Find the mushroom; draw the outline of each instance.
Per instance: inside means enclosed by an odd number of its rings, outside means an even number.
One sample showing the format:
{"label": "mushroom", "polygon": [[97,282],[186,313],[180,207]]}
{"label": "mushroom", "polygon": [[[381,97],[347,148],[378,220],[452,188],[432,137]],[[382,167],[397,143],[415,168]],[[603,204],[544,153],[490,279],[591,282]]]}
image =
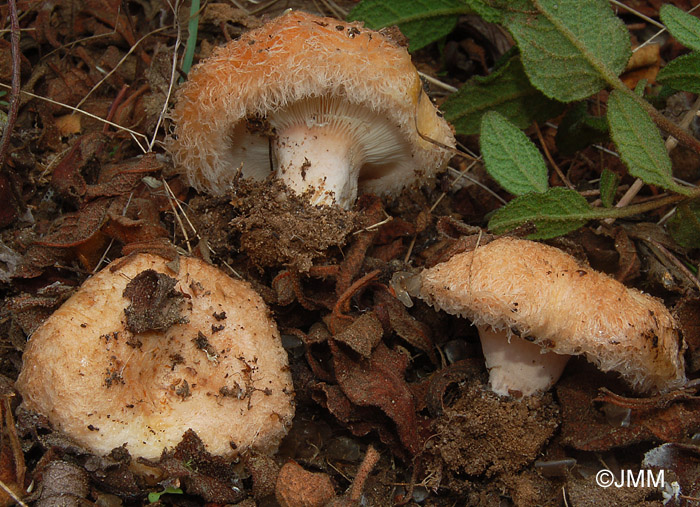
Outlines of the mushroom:
{"label": "mushroom", "polygon": [[157,459],[165,449],[177,445],[188,428],[194,430],[212,454],[230,458],[248,448],[267,453],[274,452],[294,416],[293,390],[286,352],[282,349],[280,336],[261,297],[245,282],[234,280],[216,268],[198,259],[181,257],[176,272],[166,260],[156,255],[141,254],[114,262],[89,280],[33,333],[26,348],[17,386],[27,409],[47,416],[53,426],[96,454],[105,454],[122,445],[135,457]]}
{"label": "mushroom", "polygon": [[399,190],[415,181],[431,176],[446,164],[455,141],[450,128],[423,91],[421,81],[406,49],[381,33],[367,29],[359,24],[292,11],[216,50],[213,55],[195,67],[179,91],[171,117],[174,122],[174,134],[167,143],[176,166],[186,174],[192,187],[218,195],[223,194],[240,172],[243,177],[261,180],[273,172],[298,194],[310,191],[313,204],[338,204],[347,209],[352,206],[359,192],[382,194]]}
{"label": "mushroom", "polygon": [[531,241],[504,237],[463,253],[420,273],[419,297],[438,309],[470,319],[478,328],[493,391],[501,395],[525,396],[549,389],[560,376],[570,355],[583,355],[604,371],[617,371],[636,391],[667,391],[685,383],[683,350],[674,319],[660,301],[635,289],[629,288],[606,275],[593,270],[557,248]]}

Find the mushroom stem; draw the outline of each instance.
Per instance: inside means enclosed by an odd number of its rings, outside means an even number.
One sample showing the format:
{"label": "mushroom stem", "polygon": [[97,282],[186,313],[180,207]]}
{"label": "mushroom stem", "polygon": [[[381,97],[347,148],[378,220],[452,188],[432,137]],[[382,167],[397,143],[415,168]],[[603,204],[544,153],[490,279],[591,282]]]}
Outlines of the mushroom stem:
{"label": "mushroom stem", "polygon": [[336,126],[330,127],[319,125],[294,124],[277,131],[277,135],[273,143],[273,153],[277,162],[277,176],[296,192],[300,194],[312,189],[311,203],[315,205],[322,204],[329,205],[335,203],[347,209],[353,204],[357,196],[359,171],[364,161],[364,155],[354,148],[357,144],[356,140],[343,129]]}
{"label": "mushroom stem", "polygon": [[543,352],[541,346],[514,335],[508,336],[508,330],[497,330],[487,325],[479,325],[478,328],[486,365],[489,372],[489,381],[491,389],[497,394],[504,396],[527,396],[540,392],[545,392],[554,385],[561,375],[570,356],[557,354],[553,352]]}

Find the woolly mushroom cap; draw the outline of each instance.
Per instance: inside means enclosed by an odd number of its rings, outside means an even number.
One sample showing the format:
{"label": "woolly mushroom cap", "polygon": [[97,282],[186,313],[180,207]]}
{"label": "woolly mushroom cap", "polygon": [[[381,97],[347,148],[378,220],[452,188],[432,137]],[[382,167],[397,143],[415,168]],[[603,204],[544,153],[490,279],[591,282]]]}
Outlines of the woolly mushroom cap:
{"label": "woolly mushroom cap", "polygon": [[583,355],[604,371],[616,371],[637,391],[665,391],[685,383],[683,350],[674,320],[664,305],[658,300],[579,263],[571,256],[553,247],[530,241],[502,237],[470,252],[462,253],[422,273],[420,296],[430,304],[448,313],[468,318],[478,325],[515,333],[549,351],[559,354]]}
{"label": "woolly mushroom cap", "polygon": [[175,447],[189,428],[195,431],[212,454],[228,457],[245,448],[274,453],[293,417],[292,384],[285,351],[265,303],[247,283],[231,279],[221,271],[197,259],[180,257],[178,272],[170,270],[166,260],[154,255],[142,254],[119,264],[114,263],[91,278],[34,333],[26,348],[17,387],[27,408],[47,416],[54,426],[97,454],[104,454],[123,444],[134,457],[157,459],[166,447]]}
{"label": "woolly mushroom cap", "polygon": [[298,193],[312,191],[312,203],[336,203],[347,208],[352,205],[358,192],[385,193],[399,190],[417,180],[431,176],[448,162],[450,152],[423,138],[420,134],[445,145],[455,146],[452,132],[423,91],[419,76],[406,50],[381,33],[364,28],[359,24],[292,11],[216,50],[212,56],[194,68],[185,84],[180,88],[171,117],[174,121],[174,136],[169,139],[168,146],[177,167],[186,173],[193,187],[215,194],[224,194],[240,170],[244,177],[264,179],[272,170]]}

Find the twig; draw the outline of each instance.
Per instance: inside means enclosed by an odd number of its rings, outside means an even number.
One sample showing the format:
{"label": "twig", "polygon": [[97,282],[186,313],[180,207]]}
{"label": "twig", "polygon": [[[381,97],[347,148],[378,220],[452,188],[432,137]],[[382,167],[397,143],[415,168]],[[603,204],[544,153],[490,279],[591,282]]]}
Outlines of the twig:
{"label": "twig", "polygon": [[[635,181],[621,198],[615,206],[618,207],[623,207],[628,205],[636,196],[645,183],[639,178],[635,180]],[[689,109],[681,120],[680,127],[684,129],[688,127],[694,118],[700,108],[700,95],[690,109]],[[678,141],[673,136],[669,136],[666,140],[665,144],[667,151],[673,150],[677,145]],[[615,220],[614,218],[610,218],[603,221],[608,224],[612,224]]]}
{"label": "twig", "polygon": [[[477,186],[478,186],[488,193],[502,204],[504,205],[508,202],[496,192],[490,188],[485,184],[476,178],[471,176],[466,172],[469,168],[462,171],[458,171],[454,168],[448,166],[448,172],[452,173],[456,173],[456,179],[451,183],[450,188],[457,184],[458,181],[463,178],[467,180]],[[476,163],[473,161],[472,166]]]}
{"label": "twig", "polygon": [[691,148],[695,151],[700,154],[700,141],[696,139],[688,132],[683,128],[677,125],[667,118],[653,106],[648,102],[625,87],[626,93],[640,104],[650,115],[656,124],[661,128],[665,130],[683,144]]}
{"label": "twig", "polygon": [[[0,170],[3,170],[5,166],[5,160],[10,147],[10,141],[17,119],[17,113],[19,109],[20,77],[19,73],[20,69],[19,34],[19,21],[17,18],[17,5],[15,0],[10,0],[10,25],[12,33],[10,38],[12,46],[12,97],[10,100],[10,110],[7,116],[7,124],[0,140]],[[18,206],[23,210],[24,206],[22,198],[15,184],[14,179],[10,177],[8,180]]]}
{"label": "twig", "polygon": [[[414,234],[408,248],[403,260],[404,264],[408,264],[409,261],[414,247],[417,239],[417,234]],[[444,193],[443,196],[445,195]]]}
{"label": "twig", "polygon": [[561,180],[568,188],[573,189],[574,187],[556,163],[552,157],[548,149],[541,131],[537,122],[533,122],[534,127],[538,138],[543,149],[546,157],[550,163]]}
{"label": "twig", "polygon": [[[1,479],[0,482],[0,488],[2,488],[16,503],[22,507],[30,507],[18,497],[15,492],[13,492]],[[11,2],[15,0],[10,0]]]}
{"label": "twig", "polygon": [[[478,183],[473,179],[470,178],[465,174],[480,161],[481,157],[473,160],[466,168],[459,172],[459,174],[451,183],[449,188],[451,189],[462,177],[476,183],[478,185],[483,187],[481,188],[487,188],[482,184]],[[438,197],[429,210],[430,213],[432,213],[441,201],[447,194],[447,192],[442,192],[440,196]],[[496,196],[501,200],[505,204],[501,197]],[[486,189],[492,193],[494,193],[490,189]]]}
{"label": "twig", "polygon": [[[134,137],[141,138],[146,140],[148,139],[146,135],[102,118],[96,115],[61,102],[56,101],[49,98],[40,96],[33,93],[22,90],[20,90],[20,93],[28,96],[54,104],[84,115],[109,125],[119,130],[130,133]],[[0,82],[0,87],[10,89],[11,87]]]}
{"label": "twig", "polygon": [[458,90],[458,88],[454,87],[435,78],[431,76],[420,71],[418,71],[419,76],[429,82],[452,93],[456,93]]}
{"label": "twig", "polygon": [[155,126],[152,139],[148,144],[148,152],[152,151],[155,144],[159,129],[168,108],[168,106],[174,85],[177,72],[177,65],[178,51],[181,44],[181,28],[178,17],[178,11],[180,2],[177,0],[172,8],[175,21],[176,31],[177,32],[175,44],[173,51],[171,74],[167,92],[163,106]]}
{"label": "twig", "polygon": [[[180,199],[177,198],[172,190],[169,186],[167,182],[163,179],[163,183],[165,188],[168,193],[172,198],[175,204],[189,226],[192,230],[196,238],[201,241],[202,239],[194,225],[189,218],[187,214],[182,206]],[[215,253],[210,247],[208,248],[211,253]]]}
{"label": "twig", "polygon": [[[129,87],[127,84],[124,84],[113,101],[108,112],[106,120],[112,121],[117,110],[127,91]],[[108,133],[109,124],[104,124],[103,129],[103,133]]]}
{"label": "twig", "polygon": [[628,11],[647,22],[657,27],[665,30],[665,26],[661,23],[653,19],[630,7],[616,0],[609,0],[612,4],[618,7]]}
{"label": "twig", "polygon": [[141,42],[152,35],[170,28],[170,26],[159,28],[150,32],[139,39],[110,71],[105,74],[101,80],[97,82],[83,98],[79,102],[75,107],[80,108],[94,91],[102,85],[123,63],[136,49]]}
{"label": "twig", "polygon": [[[353,236],[361,233],[364,232],[372,231],[377,229],[381,226],[387,223],[392,221],[395,217],[387,215],[387,217],[381,221],[373,224],[364,228],[359,230],[352,233]],[[385,214],[386,216],[386,211]]]}
{"label": "twig", "polygon": [[668,259],[700,290],[700,281],[677,257],[660,243],[652,239],[647,240],[652,244]]}
{"label": "twig", "polygon": [[335,16],[340,19],[344,19],[348,16],[348,11],[338,5],[332,0],[322,0],[322,2],[333,14]]}
{"label": "twig", "polygon": [[172,203],[177,201],[176,197],[165,180],[166,179],[162,179],[162,182],[167,193],[168,201],[171,207],[174,216],[180,227],[185,241],[187,246],[188,252],[191,256],[192,250],[189,236],[177,210],[175,204]]}
{"label": "twig", "polygon": [[237,278],[242,279],[244,278],[228,263],[225,260],[221,259],[220,262],[226,266]]}
{"label": "twig", "polygon": [[[255,15],[267,9],[273,5],[279,2],[279,0],[271,0],[271,1],[266,4],[265,4],[254,9],[249,11],[249,15]],[[257,4],[260,2],[251,2]]]}
{"label": "twig", "polygon": [[[661,29],[637,47],[632,50],[635,52],[650,44],[658,37],[668,30],[663,24],[662,24],[644,15],[636,10],[617,1],[611,0],[611,2],[618,6],[623,8],[636,15],[642,19],[648,22],[657,27]],[[692,8],[687,11],[687,13],[691,13],[700,7],[700,4]]]}
{"label": "twig", "polygon": [[350,501],[359,503],[362,493],[364,487],[367,479],[380,458],[380,454],[374,447],[370,445],[367,450],[366,454],[355,476],[350,489],[349,496]]}
{"label": "twig", "polygon": [[[681,120],[680,124],[681,128],[688,128],[700,109],[700,97],[699,95],[694,103],[691,107],[685,114]],[[668,151],[672,150],[677,146],[678,142],[673,136],[669,136],[666,141],[666,147]]]}
{"label": "twig", "polygon": [[[342,294],[341,294],[333,308],[332,317],[337,318],[350,318],[343,313],[349,310],[349,304],[350,300],[355,293],[371,281],[376,277],[381,274],[381,270],[377,269],[368,273],[356,281]],[[334,330],[331,330],[334,335]]]}

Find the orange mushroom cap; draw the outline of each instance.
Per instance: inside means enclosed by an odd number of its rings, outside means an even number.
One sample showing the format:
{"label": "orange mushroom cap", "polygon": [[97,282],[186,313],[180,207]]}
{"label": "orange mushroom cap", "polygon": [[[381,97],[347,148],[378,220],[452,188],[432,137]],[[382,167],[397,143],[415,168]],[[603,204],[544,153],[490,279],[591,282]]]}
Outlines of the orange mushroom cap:
{"label": "orange mushroom cap", "polygon": [[[175,447],[189,428],[195,431],[212,454],[229,457],[246,448],[273,453],[294,417],[293,391],[287,359],[276,327],[263,300],[247,283],[235,280],[205,262],[191,258],[180,258],[178,272],[171,271],[165,258],[143,254],[112,264],[85,282],[32,336],[23,355],[23,367],[16,385],[27,408],[48,417],[52,425],[95,453],[104,454],[123,444],[134,457],[157,459],[165,448]],[[152,280],[165,279],[165,294],[159,295]],[[139,320],[133,309],[140,300],[144,319]],[[157,299],[163,299],[162,306],[150,307]],[[162,313],[178,313],[168,320]]]}
{"label": "orange mushroom cap", "polygon": [[638,391],[666,391],[682,385],[686,380],[684,368],[683,347],[674,318],[660,301],[635,289],[627,287],[608,276],[580,263],[559,249],[536,242],[511,238],[500,238],[474,250],[456,255],[449,260],[421,273],[420,297],[430,304],[448,313],[468,318],[475,324],[515,333],[540,346],[543,350],[558,354],[583,355],[604,371],[616,371]]}
{"label": "orange mushroom cap", "polygon": [[382,194],[411,184],[418,178],[429,177],[445,165],[450,156],[449,152],[422,138],[420,134],[446,145],[455,146],[452,132],[423,91],[419,76],[406,50],[384,35],[358,24],[292,11],[216,50],[212,56],[195,67],[177,95],[177,103],[170,114],[176,126],[168,144],[176,166],[186,173],[193,187],[216,194],[225,193],[240,169],[244,177],[263,179],[274,169],[299,194],[311,188],[315,202],[337,202],[348,208],[359,191]]}

